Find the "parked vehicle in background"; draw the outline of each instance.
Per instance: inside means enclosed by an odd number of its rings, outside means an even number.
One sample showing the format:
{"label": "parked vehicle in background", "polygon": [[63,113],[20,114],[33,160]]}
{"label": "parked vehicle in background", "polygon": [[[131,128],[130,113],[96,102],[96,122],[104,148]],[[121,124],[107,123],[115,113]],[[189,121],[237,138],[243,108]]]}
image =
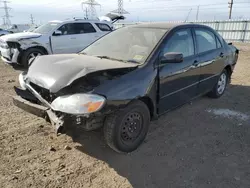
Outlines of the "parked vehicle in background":
{"label": "parked vehicle in background", "polygon": [[40,26],[31,26],[28,30],[24,30],[24,32],[32,32]]}
{"label": "parked vehicle in background", "polygon": [[30,27],[30,25],[26,24],[13,24],[10,28],[6,29],[11,33],[17,33],[22,32],[29,29]]}
{"label": "parked vehicle in background", "polygon": [[36,56],[51,54],[76,53],[80,51],[90,44],[104,35],[112,31],[112,25],[108,22],[103,22],[98,20],[94,20],[72,19],[74,20],[60,21],[52,21],[39,27],[31,32],[26,32],[18,33],[7,36],[0,37],[0,49],[3,61],[10,63],[17,63],[26,67],[33,61]]}
{"label": "parked vehicle in background", "polygon": [[6,35],[11,33],[10,32],[6,30],[0,28],[0,36]]}
{"label": "parked vehicle in background", "polygon": [[199,96],[206,94],[214,98],[222,96],[229,82],[238,58],[239,51],[231,44],[227,44],[217,32],[206,26],[193,24],[175,25],[160,23],[151,23],[122,28],[114,31],[95,42],[78,54],[71,54],[42,56],[35,59],[28,71],[19,75],[20,88],[15,88],[17,95],[13,97],[15,105],[33,114],[49,119],[59,132],[64,125],[73,126],[77,125],[89,131],[103,127],[104,137],[108,145],[117,152],[130,152],[136,149],[146,137],[151,120]]}

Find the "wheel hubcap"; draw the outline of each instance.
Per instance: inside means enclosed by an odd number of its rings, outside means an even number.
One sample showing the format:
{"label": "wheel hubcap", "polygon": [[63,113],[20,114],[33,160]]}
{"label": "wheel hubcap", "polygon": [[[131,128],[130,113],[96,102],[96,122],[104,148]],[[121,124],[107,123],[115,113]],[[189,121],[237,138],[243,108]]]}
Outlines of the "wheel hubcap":
{"label": "wheel hubcap", "polygon": [[38,56],[41,56],[42,54],[38,52],[35,52],[31,53],[28,57],[28,65],[30,65],[33,60]]}
{"label": "wheel hubcap", "polygon": [[136,112],[131,112],[133,113],[129,113],[124,119],[122,123],[121,133],[121,137],[124,142],[132,142],[140,135],[142,127],[142,118],[140,114]]}
{"label": "wheel hubcap", "polygon": [[225,73],[223,73],[220,77],[218,83],[217,91],[220,95],[221,94],[224,92],[226,85],[227,81],[227,77]]}

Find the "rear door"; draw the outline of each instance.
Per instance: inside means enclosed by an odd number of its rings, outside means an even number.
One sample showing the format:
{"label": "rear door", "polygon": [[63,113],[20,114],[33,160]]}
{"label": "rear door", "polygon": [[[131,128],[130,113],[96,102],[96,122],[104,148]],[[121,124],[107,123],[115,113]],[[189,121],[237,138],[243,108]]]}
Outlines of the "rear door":
{"label": "rear door", "polygon": [[221,43],[221,42],[212,30],[205,28],[194,28],[194,32],[197,46],[197,50],[199,58],[199,66],[201,70],[200,80],[199,87],[199,93],[204,93],[211,90],[214,86],[215,85],[220,74],[223,69],[225,61],[225,58],[224,49]]}
{"label": "rear door", "polygon": [[76,51],[74,52],[78,52],[82,50],[90,44],[96,40],[101,37],[101,35],[99,31],[95,28],[94,27],[91,23],[86,22],[84,23],[74,23],[76,32],[78,34],[75,36],[76,44]]}
{"label": "rear door", "polygon": [[194,40],[191,29],[181,29],[174,32],[164,43],[162,49],[162,54],[170,52],[178,52],[183,54],[184,58],[183,62],[179,63],[168,63],[160,66],[159,71],[159,110],[159,115],[173,108],[181,105],[187,102],[193,98],[197,95],[197,89],[199,81],[200,74],[200,70],[198,66],[199,59],[195,53]]}

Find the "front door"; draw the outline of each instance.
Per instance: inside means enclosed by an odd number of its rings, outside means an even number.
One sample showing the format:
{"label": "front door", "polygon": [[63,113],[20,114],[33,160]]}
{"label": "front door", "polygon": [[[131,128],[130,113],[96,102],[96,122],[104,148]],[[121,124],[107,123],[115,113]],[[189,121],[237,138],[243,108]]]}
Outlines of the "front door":
{"label": "front door", "polygon": [[61,32],[61,35],[57,35],[53,34],[51,38],[51,40],[52,50],[54,54],[72,53],[76,53],[78,49],[78,44],[77,37],[78,39],[78,34],[75,30],[74,23],[69,23],[61,26],[61,27],[57,30]]}
{"label": "front door", "polygon": [[159,110],[159,115],[173,108],[181,105],[187,102],[196,96],[197,94],[200,73],[200,69],[198,65],[199,61],[198,57],[195,55],[194,40],[191,29],[181,29],[172,33],[171,37],[164,42],[165,43],[162,47],[163,54],[170,52],[178,52],[182,53],[184,58],[183,62],[179,63],[168,63],[160,66],[159,71]]}

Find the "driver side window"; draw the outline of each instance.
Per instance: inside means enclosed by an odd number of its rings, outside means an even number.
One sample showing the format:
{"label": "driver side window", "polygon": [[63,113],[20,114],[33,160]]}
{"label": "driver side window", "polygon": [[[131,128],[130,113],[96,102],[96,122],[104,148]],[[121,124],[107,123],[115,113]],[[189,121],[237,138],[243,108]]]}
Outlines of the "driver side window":
{"label": "driver side window", "polygon": [[58,30],[59,31],[63,32],[62,33],[62,35],[70,35],[75,34],[75,30],[73,24],[69,23],[70,24],[65,24],[61,26]]}
{"label": "driver side window", "polygon": [[194,55],[194,44],[191,31],[190,29],[183,29],[176,31],[167,41],[166,45],[165,45],[163,50],[163,54],[171,52],[177,52],[182,53],[184,58],[190,56]]}

